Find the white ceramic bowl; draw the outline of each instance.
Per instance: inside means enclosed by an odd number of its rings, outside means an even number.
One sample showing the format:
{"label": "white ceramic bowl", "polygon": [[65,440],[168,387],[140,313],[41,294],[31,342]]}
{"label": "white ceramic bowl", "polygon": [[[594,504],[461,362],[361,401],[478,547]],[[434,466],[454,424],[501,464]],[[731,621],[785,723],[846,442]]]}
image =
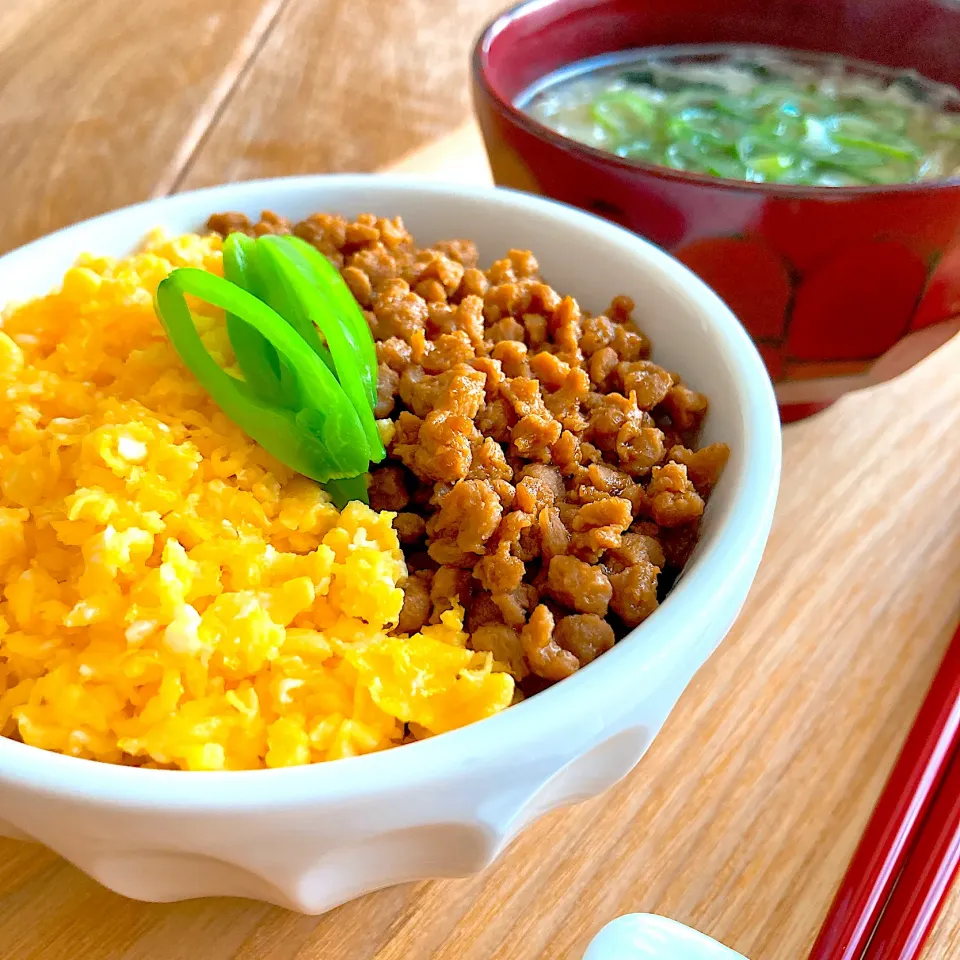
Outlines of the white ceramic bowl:
{"label": "white ceramic bowl", "polygon": [[708,394],[712,405],[703,439],[728,441],[733,455],[710,502],[698,551],[665,603],[629,637],[573,677],[494,718],[442,736],[383,753],[299,768],[247,772],[191,773],[124,768],[60,756],[0,738],[0,834],[40,841],[116,892],[144,900],[165,901],[210,895],[235,895],[260,899],[308,913],[320,913],[361,894],[398,882],[475,873],[487,867],[523,826],[547,811],[595,795],[625,776],[644,754],[686,685],[729,630],[752,583],[771,524],[780,468],[779,424],[772,389],[754,347],[730,312],[706,286],[666,254],[628,232],[569,207],[519,193],[368,176],[321,176],[235,184],[149,202],[71,227],[0,258],[0,298],[8,302],[47,292],[81,251],[127,254],[157,225],[176,232],[200,229],[213,211],[240,210],[254,216],[265,208],[293,218],[319,210],[401,216],[422,244],[456,236],[474,238],[486,263],[514,248],[532,248],[548,281],[596,312],[621,292],[636,300],[638,322],[653,338],[656,359]]}

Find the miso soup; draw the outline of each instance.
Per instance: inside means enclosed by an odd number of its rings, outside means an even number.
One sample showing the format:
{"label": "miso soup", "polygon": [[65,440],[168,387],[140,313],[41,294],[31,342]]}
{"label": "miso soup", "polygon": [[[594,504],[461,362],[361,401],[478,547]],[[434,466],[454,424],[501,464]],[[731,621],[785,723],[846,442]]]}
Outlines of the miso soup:
{"label": "miso soup", "polygon": [[558,133],[629,160],[652,163],[679,170],[755,182],[839,187],[903,183],[952,177],[960,170],[960,92],[917,75],[838,57],[767,48],[730,46],[649,48],[579,62],[541,80],[517,101],[520,108]]}

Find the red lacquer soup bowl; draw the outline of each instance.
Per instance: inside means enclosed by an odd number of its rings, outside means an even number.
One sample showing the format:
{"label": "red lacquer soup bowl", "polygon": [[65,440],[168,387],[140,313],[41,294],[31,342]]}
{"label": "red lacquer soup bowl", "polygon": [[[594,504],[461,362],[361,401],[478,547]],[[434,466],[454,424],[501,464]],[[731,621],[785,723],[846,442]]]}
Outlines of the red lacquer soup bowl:
{"label": "red lacquer soup bowl", "polygon": [[543,76],[580,59],[638,47],[696,44],[750,43],[842,56],[920,72],[932,80],[960,87],[960,5],[952,0],[527,0],[498,17],[481,35],[474,52],[474,100],[496,182],[545,195],[600,214],[661,245],[705,279],[724,298],[753,337],[775,384],[784,421],[815,413],[847,391],[898,375],[960,330],[960,178],[880,187],[797,187],[726,180],[623,159],[563,137],[514,107],[514,100]]}

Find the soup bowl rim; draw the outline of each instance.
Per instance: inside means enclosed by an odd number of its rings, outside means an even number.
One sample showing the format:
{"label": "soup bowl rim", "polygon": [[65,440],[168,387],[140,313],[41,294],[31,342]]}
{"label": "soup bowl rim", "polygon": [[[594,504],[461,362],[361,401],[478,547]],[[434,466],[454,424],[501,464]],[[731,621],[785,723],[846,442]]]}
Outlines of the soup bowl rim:
{"label": "soup bowl rim", "polygon": [[[515,4],[491,18],[481,30],[473,47],[471,61],[474,84],[494,105],[495,109],[523,131],[556,148],[582,156],[596,163],[627,173],[643,174],[689,186],[701,186],[727,192],[749,193],[789,200],[853,200],[864,198],[925,194],[947,188],[960,187],[960,175],[920,181],[875,185],[829,187],[791,184],[761,183],[675,169],[642,160],[622,158],[611,152],[595,147],[559,133],[538,120],[501,94],[490,75],[489,58],[490,48],[501,32],[518,19],[535,10],[546,9],[564,0],[519,0]],[[815,54],[819,52],[797,49],[798,53]],[[579,0],[585,7],[589,0]]]}

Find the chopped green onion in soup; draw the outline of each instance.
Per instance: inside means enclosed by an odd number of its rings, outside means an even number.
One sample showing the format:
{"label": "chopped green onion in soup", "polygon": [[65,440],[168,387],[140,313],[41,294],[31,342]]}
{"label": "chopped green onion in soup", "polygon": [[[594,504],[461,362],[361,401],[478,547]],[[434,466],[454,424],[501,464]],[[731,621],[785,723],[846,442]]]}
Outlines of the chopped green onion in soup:
{"label": "chopped green onion in soup", "polygon": [[650,48],[577,64],[543,80],[517,102],[522,109],[561,134],[629,160],[658,164],[678,170],[755,182],[825,186],[860,186],[911,182],[949,177],[960,173],[960,92],[912,74],[828,56],[799,54],[767,48],[729,46],[724,48],[685,48],[680,52]]}

